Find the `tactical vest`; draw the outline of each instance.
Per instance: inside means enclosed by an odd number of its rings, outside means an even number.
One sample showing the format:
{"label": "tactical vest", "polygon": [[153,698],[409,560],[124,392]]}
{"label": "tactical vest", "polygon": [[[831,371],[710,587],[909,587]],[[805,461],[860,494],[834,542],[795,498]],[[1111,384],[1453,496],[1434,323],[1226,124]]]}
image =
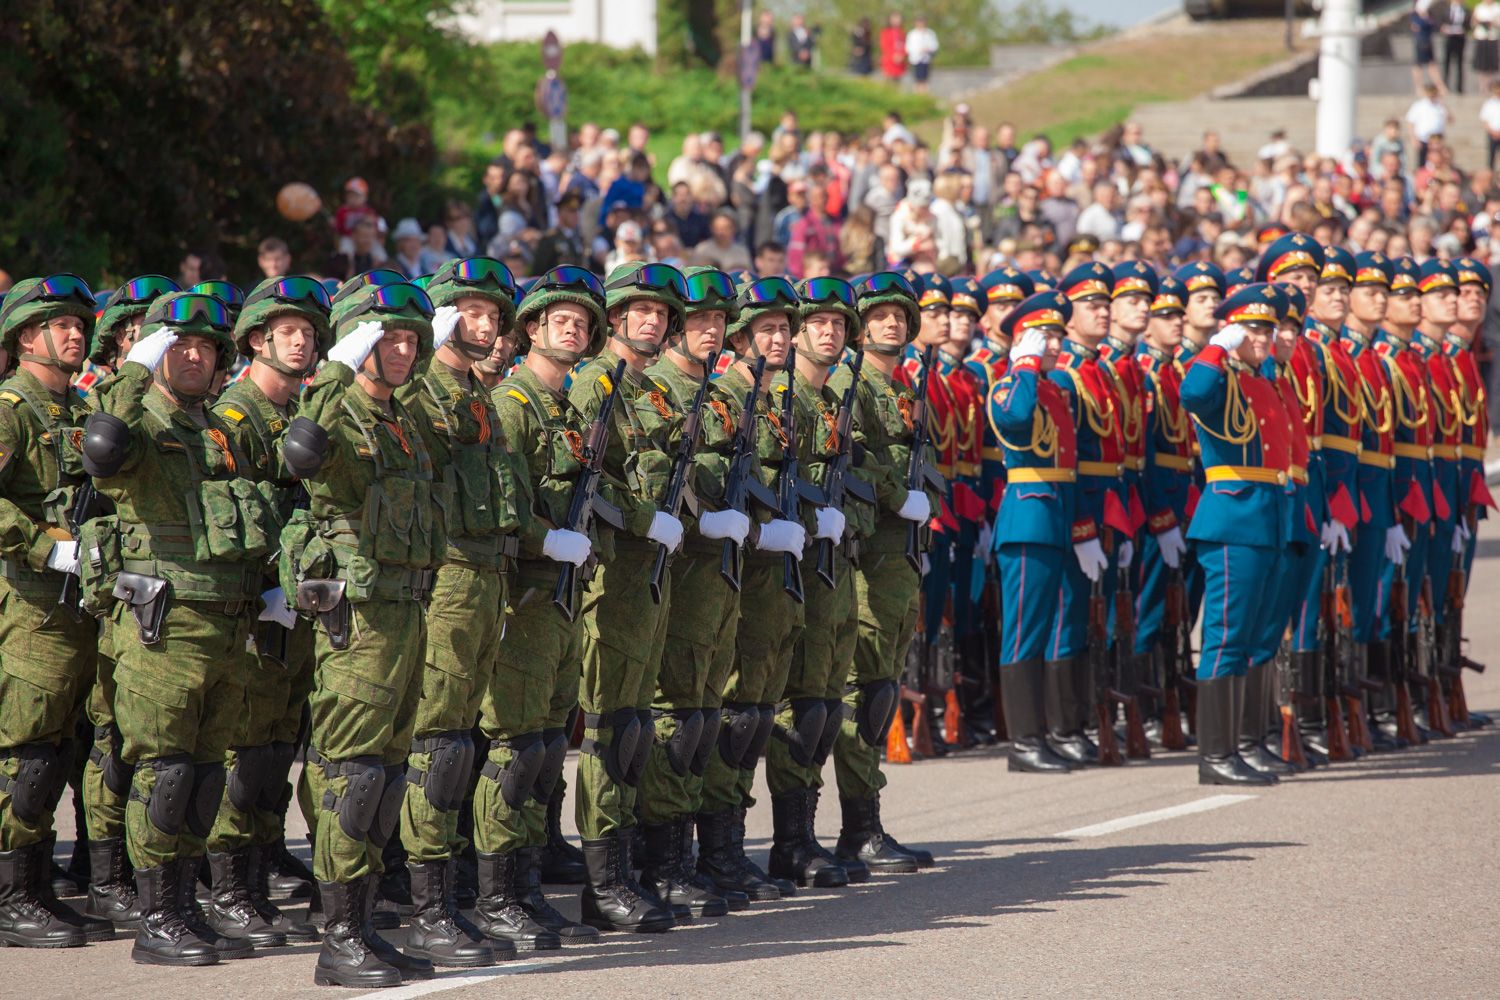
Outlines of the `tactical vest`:
{"label": "tactical vest", "polygon": [[467,414],[455,409],[456,398],[431,375],[423,376],[421,386],[442,416],[432,421],[433,429],[447,436],[450,452],[443,473],[444,491],[450,500],[446,525],[449,557],[496,570],[516,554],[517,545],[514,534],[520,522],[515,502],[519,489],[492,405],[480,396],[469,401]]}
{"label": "tactical vest", "polygon": [[[12,378],[0,383],[0,405],[24,405],[32,412],[41,428],[41,441],[52,451],[58,470],[57,483],[44,498],[40,523],[70,531],[67,516],[79,488],[87,479],[81,455],[82,426],[60,423],[66,412],[60,405],[36,393],[34,387],[19,378]],[[0,574],[16,592],[28,598],[56,597],[61,577],[54,571],[35,572],[22,560],[2,559],[0,563]]]}

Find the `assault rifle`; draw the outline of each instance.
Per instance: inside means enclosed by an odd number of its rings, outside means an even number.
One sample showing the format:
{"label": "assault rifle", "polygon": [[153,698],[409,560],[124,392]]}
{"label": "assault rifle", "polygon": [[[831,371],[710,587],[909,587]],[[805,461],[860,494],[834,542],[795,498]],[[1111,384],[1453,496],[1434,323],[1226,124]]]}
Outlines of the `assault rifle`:
{"label": "assault rifle", "polygon": [[1111,721],[1116,716],[1115,705],[1123,706],[1126,719],[1126,755],[1132,759],[1149,759],[1150,753],[1135,684],[1130,674],[1134,660],[1134,650],[1136,631],[1134,600],[1128,567],[1122,565],[1118,567],[1117,586],[1115,597],[1115,642],[1112,660],[1113,674],[1104,692]]}
{"label": "assault rifle", "polygon": [[[563,528],[586,535],[596,514],[618,529],[623,527],[623,519],[619,511],[601,497],[599,492],[611,418],[619,396],[621,383],[625,374],[626,363],[622,359],[615,367],[608,392],[582,443],[582,467],[574,487]],[[564,563],[559,573],[552,601],[569,622],[575,620],[578,607],[579,568],[570,563]]]}
{"label": "assault rifle", "polygon": [[[753,499],[768,511],[777,511],[776,498],[753,474],[757,450],[758,424],[757,405],[761,394],[760,384],[766,365],[766,357],[760,356],[753,367],[733,447],[733,453],[726,478],[725,495],[725,508],[748,514],[749,501]],[[720,574],[736,593],[740,591],[742,546],[731,538],[723,541]]]}
{"label": "assault rifle", "polygon": [[[97,498],[97,491],[91,478],[86,478],[75,490],[73,502],[65,513],[66,525],[75,543],[80,537],[82,526],[93,516]],[[60,592],[57,603],[75,623],[82,622],[83,618],[80,578],[77,573],[64,573]],[[78,552],[79,558],[86,557],[86,553]]]}
{"label": "assault rifle", "polygon": [[[862,503],[873,505],[876,499],[872,486],[851,471],[853,447],[852,413],[864,357],[863,352],[855,352],[850,368],[852,379],[841,399],[835,422],[835,430],[839,447],[838,453],[828,466],[824,484],[824,490],[828,506],[842,509],[845,492]],[[819,542],[816,571],[820,579],[831,589],[837,587],[834,540],[822,538]]]}
{"label": "assault rifle", "polygon": [[1122,766],[1125,760],[1119,749],[1114,728],[1114,705],[1111,701],[1108,679],[1110,651],[1108,637],[1107,608],[1102,578],[1092,583],[1088,609],[1088,653],[1090,672],[1096,689],[1095,698],[1098,726],[1098,757],[1100,766]]}
{"label": "assault rifle", "polygon": [[[679,517],[699,440],[702,418],[701,412],[705,403],[711,379],[717,367],[718,352],[713,352],[705,363],[703,376],[684,421],[679,445],[673,463],[660,509],[675,517]],[[660,604],[662,587],[670,554],[664,544],[658,544],[650,582],[650,589],[654,603]]]}
{"label": "assault rifle", "polygon": [[[797,453],[798,445],[794,402],[795,390],[795,347],[789,347],[785,364],[787,387],[782,400],[781,417],[781,429],[783,437],[782,461],[777,477],[777,505],[782,519],[800,523],[801,492],[799,488],[800,465]],[[805,603],[799,553],[783,553],[783,589],[799,604]]]}
{"label": "assault rifle", "polygon": [[[930,432],[928,408],[929,388],[936,352],[936,345],[929,345],[924,352],[922,362],[922,380],[913,409],[913,438],[905,483],[908,491],[924,491],[930,489],[946,495],[948,483],[926,460],[927,448],[930,442]],[[906,558],[914,571],[921,573],[921,537],[927,525],[914,522],[908,524]]]}

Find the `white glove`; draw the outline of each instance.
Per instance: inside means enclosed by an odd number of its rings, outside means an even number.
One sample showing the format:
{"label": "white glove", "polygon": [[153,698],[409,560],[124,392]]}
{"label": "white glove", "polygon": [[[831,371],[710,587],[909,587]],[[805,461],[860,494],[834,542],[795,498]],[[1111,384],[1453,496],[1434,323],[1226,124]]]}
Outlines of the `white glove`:
{"label": "white glove", "polygon": [[925,493],[915,490],[909,490],[898,513],[899,517],[913,522],[920,523],[927,521],[931,515],[931,508],[930,503]]}
{"label": "white glove", "polygon": [[986,561],[990,558],[993,542],[993,527],[986,521],[981,524],[975,550],[975,557]]}
{"label": "white glove", "polygon": [[258,621],[273,621],[288,629],[294,628],[297,622],[297,615],[287,604],[283,588],[277,587],[262,593],[260,598],[263,603],[263,608],[258,617]]}
{"label": "white glove", "polygon": [[329,350],[327,360],[336,362],[340,362],[355,372],[359,371],[375,346],[384,336],[384,325],[375,321],[366,321],[360,323],[348,334],[343,337]]}
{"label": "white glove", "polygon": [[1243,326],[1239,324],[1230,324],[1210,338],[1209,344],[1223,348],[1226,352],[1234,353],[1246,338],[1249,331]]}
{"label": "white glove", "polygon": [[59,572],[76,575],[79,573],[78,543],[74,541],[55,541],[49,553],[46,564],[48,568]]}
{"label": "white glove", "polygon": [[170,347],[178,341],[178,335],[170,328],[165,326],[152,334],[136,342],[127,353],[125,360],[138,363],[153,371],[158,368]]}
{"label": "white glove", "polygon": [[580,567],[588,558],[591,552],[591,542],[588,536],[582,533],[566,529],[550,529],[545,536],[543,543],[543,556],[554,561],[570,563]]}
{"label": "white glove", "polygon": [[1045,353],[1047,338],[1039,329],[1032,329],[1026,331],[1022,336],[1010,349],[1009,358],[1012,363],[1028,357],[1041,357]]}
{"label": "white glove", "polygon": [[452,336],[455,331],[460,318],[457,308],[451,305],[444,305],[436,309],[431,323],[433,331],[434,343],[434,351],[439,350]]}
{"label": "white glove", "polygon": [[842,540],[846,524],[846,518],[842,511],[833,507],[819,507],[815,512],[817,527],[814,534],[814,538],[838,542]]}
{"label": "white glove", "polygon": [[1471,533],[1463,520],[1460,520],[1452,537],[1451,551],[1456,554],[1462,554],[1464,551]]}
{"label": "white glove", "polygon": [[1108,563],[1107,558],[1098,539],[1094,538],[1074,545],[1075,554],[1081,569],[1091,582],[1098,582]]}
{"label": "white glove", "polygon": [[1351,545],[1347,528],[1340,522],[1335,519],[1324,523],[1320,532],[1321,545],[1333,554],[1337,554],[1341,550],[1346,553],[1351,551]]}
{"label": "white glove", "polygon": [[762,551],[779,552],[800,556],[806,544],[806,535],[804,527],[800,523],[782,519],[775,519],[761,526],[757,548]]}
{"label": "white glove", "polygon": [[1118,560],[1119,566],[1123,569],[1128,569],[1133,561],[1134,550],[1133,541],[1127,539],[1121,542],[1117,550]]}
{"label": "white glove", "polygon": [[1385,554],[1388,561],[1395,565],[1403,565],[1406,557],[1405,553],[1411,547],[1411,543],[1402,527],[1397,525],[1387,529],[1385,540]]}
{"label": "white glove", "polygon": [[648,539],[663,545],[671,552],[675,552],[681,545],[683,537],[683,527],[681,521],[669,514],[659,511],[653,516],[653,521],[647,535]]}
{"label": "white glove", "polygon": [[1173,570],[1180,568],[1181,562],[1186,550],[1186,544],[1179,526],[1175,526],[1157,535],[1156,540],[1164,562]]}
{"label": "white glove", "polygon": [[928,553],[923,552],[920,556],[920,565],[919,576],[924,577],[931,571],[931,561]]}
{"label": "white glove", "polygon": [[747,515],[735,509],[728,509],[721,511],[704,511],[698,518],[699,533],[705,538],[717,540],[731,540],[742,546],[748,536],[751,522]]}

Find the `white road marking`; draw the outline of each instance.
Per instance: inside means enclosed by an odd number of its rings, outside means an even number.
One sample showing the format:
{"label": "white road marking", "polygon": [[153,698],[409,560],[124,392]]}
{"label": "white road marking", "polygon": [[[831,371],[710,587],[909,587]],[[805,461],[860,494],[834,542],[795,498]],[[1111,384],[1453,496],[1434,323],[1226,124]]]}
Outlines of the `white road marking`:
{"label": "white road marking", "polygon": [[1139,813],[1104,822],[1059,833],[1057,837],[1078,839],[1102,836],[1112,833],[1182,816],[1200,813],[1256,798],[1254,795],[1236,794],[1219,794],[1171,807]]}
{"label": "white road marking", "polygon": [[413,982],[400,987],[377,990],[349,998],[351,1000],[410,1000],[449,990],[482,984],[507,976],[540,968],[549,963],[532,961],[508,964],[489,968],[461,970],[439,970],[435,979]]}

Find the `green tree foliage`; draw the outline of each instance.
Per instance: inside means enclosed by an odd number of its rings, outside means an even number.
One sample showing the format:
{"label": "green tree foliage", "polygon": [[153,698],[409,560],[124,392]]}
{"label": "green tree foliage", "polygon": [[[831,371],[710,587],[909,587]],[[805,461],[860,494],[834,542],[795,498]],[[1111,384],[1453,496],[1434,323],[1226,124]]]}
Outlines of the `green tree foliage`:
{"label": "green tree foliage", "polygon": [[430,113],[432,82],[438,74],[462,76],[472,68],[469,58],[471,47],[451,26],[454,17],[471,9],[471,0],[318,0],[326,15],[328,28],[342,45],[355,74],[352,96],[399,120],[421,120]]}
{"label": "green tree foliage", "polygon": [[330,32],[316,0],[238,0],[233,6],[171,3],[122,5],[108,0],[30,0],[9,20],[6,44],[0,47],[0,135],[0,264],[15,275],[68,267],[99,281],[148,270],[174,271],[177,260],[189,247],[216,250],[247,272],[259,237],[278,232],[309,255],[326,249],[326,226],[315,220],[300,228],[276,215],[275,194],[284,182],[306,180],[331,202],[350,172],[366,176],[376,193],[400,191],[419,198],[431,175],[432,142],[426,125],[392,119],[350,99],[354,75],[337,36]]}

